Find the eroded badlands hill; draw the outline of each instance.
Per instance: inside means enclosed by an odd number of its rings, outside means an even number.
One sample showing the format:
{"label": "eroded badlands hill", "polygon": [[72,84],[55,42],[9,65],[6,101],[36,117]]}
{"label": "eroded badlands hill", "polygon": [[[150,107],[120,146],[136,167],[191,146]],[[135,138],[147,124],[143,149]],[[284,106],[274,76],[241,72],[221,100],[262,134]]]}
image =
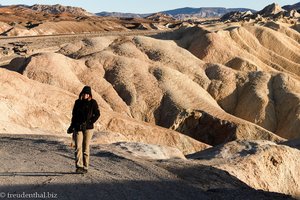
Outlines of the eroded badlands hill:
{"label": "eroded badlands hill", "polygon": [[[200,163],[218,168],[227,171],[231,174],[254,188],[263,190],[283,193],[292,195],[295,197],[299,198],[300,185],[298,184],[300,175],[297,169],[299,164],[299,147],[295,148],[290,148],[289,146],[295,147],[291,143],[287,143],[284,145],[280,145],[267,141],[235,141],[214,148],[208,149],[190,156],[188,157],[201,161]],[[300,143],[298,139],[296,143]]]}
{"label": "eroded badlands hill", "polygon": [[[157,191],[157,182],[171,181],[162,186],[163,190],[168,187],[171,191],[181,191],[175,195],[179,199],[186,198],[187,194],[193,194],[192,198],[225,197],[229,199],[253,195],[259,198],[280,198],[284,196],[256,191],[252,188],[292,195],[299,198],[299,174],[296,169],[299,164],[299,150],[296,141],[287,146],[288,140],[300,138],[300,60],[299,47],[300,35],[296,25],[271,22],[262,23],[239,23],[217,24],[180,29],[176,31],[152,36],[117,36],[89,37],[75,40],[62,45],[61,41],[45,50],[24,52],[24,57],[15,59],[0,69],[0,83],[1,87],[0,100],[0,131],[12,135],[0,137],[4,144],[0,150],[5,165],[2,169],[4,182],[3,189],[7,190],[17,183],[30,192],[34,183],[44,188],[53,181],[55,190],[68,189],[79,184],[78,180],[101,187],[106,186],[121,180],[130,185],[129,189],[124,189],[125,196],[132,195],[132,191],[139,190],[141,185],[152,188],[146,193],[151,200],[153,191]],[[61,167],[56,162],[52,165],[44,153],[51,157],[61,155],[53,161],[73,163],[67,154],[72,152],[67,147],[70,141],[65,132],[70,123],[72,106],[84,84],[93,87],[93,96],[98,102],[101,109],[101,118],[95,125],[92,175],[76,179],[65,171],[71,171],[71,167],[53,168],[57,171],[49,171],[51,166]],[[24,156],[25,146],[43,163],[33,167],[33,161],[26,165],[14,164],[15,160]],[[15,180],[13,176],[17,175],[24,176],[27,169],[31,169],[29,175],[46,170],[42,180],[32,179],[29,185],[24,183],[24,179]],[[120,192],[114,196],[100,196],[107,199],[120,197]],[[147,161],[151,159],[168,159],[165,161]],[[60,177],[56,177],[58,168],[66,170],[58,173]],[[54,138],[65,143],[61,144],[53,142]],[[179,185],[192,185],[181,190]],[[47,179],[54,172],[55,179]],[[39,135],[51,135],[41,139]],[[104,175],[98,172],[104,170]],[[120,166],[127,166],[125,170]]]}
{"label": "eroded badlands hill", "polygon": [[[138,36],[134,37],[103,37],[84,40],[80,42],[67,45],[56,53],[45,53],[34,55],[25,61],[19,70],[24,76],[47,85],[58,87],[77,96],[84,85],[91,85],[94,90],[94,96],[104,110],[113,111],[127,117],[179,131],[203,142],[213,145],[240,138],[249,139],[266,139],[276,141],[281,140],[278,136],[288,139],[299,137],[299,89],[299,43],[295,40],[299,37],[299,33],[289,28],[282,26],[276,31],[266,26],[247,25],[214,31],[197,27],[159,36],[175,40],[164,40]],[[54,129],[63,131],[63,127],[58,125]],[[279,42],[272,46],[274,40]],[[283,29],[289,34],[284,34]]]}

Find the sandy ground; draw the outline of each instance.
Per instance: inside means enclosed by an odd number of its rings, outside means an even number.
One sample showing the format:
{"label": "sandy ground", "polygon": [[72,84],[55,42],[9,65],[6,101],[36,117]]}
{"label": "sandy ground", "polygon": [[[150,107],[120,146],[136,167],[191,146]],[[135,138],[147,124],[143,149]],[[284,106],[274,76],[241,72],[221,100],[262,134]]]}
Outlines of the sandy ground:
{"label": "sandy ground", "polygon": [[113,149],[109,149],[108,146],[93,146],[91,152],[91,165],[88,173],[84,175],[74,173],[73,149],[67,145],[69,141],[62,138],[61,139],[51,136],[43,136],[1,135],[0,160],[1,165],[0,174],[0,195],[4,196],[16,194],[33,194],[46,195],[60,199],[289,199],[289,197],[284,195],[255,190],[251,188],[226,172],[215,168],[199,164],[195,161],[185,160],[180,159],[174,160],[143,160],[136,157],[132,157],[116,154]]}

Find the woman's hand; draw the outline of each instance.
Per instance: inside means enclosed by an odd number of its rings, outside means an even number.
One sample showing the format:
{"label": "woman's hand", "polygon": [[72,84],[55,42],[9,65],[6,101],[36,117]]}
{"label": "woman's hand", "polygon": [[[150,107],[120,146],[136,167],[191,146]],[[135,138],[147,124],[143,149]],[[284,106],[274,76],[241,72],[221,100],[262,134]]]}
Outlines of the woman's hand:
{"label": "woman's hand", "polygon": [[74,132],[74,128],[71,126],[67,129],[67,133],[70,134]]}

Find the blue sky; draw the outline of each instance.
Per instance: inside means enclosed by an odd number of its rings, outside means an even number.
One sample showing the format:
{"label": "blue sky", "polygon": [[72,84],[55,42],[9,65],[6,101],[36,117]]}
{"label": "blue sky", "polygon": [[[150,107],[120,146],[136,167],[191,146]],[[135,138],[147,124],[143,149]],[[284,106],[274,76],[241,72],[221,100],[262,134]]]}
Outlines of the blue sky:
{"label": "blue sky", "polygon": [[[33,0],[0,0],[0,5],[24,4],[28,5],[39,4],[59,4],[73,6],[81,7],[89,11],[94,13],[102,11],[128,12],[139,13],[147,13],[156,12],[178,8],[185,7],[220,7],[235,8],[239,7],[255,9],[256,10],[260,10],[267,5],[273,3],[275,0],[256,0],[256,2],[249,0],[211,0],[207,1],[201,0],[150,0],[146,1],[136,0],[72,0]],[[300,0],[278,0],[275,2],[282,6],[289,4],[294,4],[300,1]]]}

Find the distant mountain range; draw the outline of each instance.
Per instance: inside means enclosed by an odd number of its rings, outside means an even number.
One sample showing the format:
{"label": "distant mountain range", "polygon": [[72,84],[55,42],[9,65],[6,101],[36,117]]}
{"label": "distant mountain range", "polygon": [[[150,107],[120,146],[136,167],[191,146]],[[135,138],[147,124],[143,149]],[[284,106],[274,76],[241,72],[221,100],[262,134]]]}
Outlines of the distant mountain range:
{"label": "distant mountain range", "polygon": [[[237,11],[241,12],[250,11],[254,13],[258,11],[246,8],[234,8],[212,7],[204,7],[198,8],[184,7],[186,8],[181,8],[170,10],[162,11],[159,13],[163,13],[171,16],[177,19],[189,18],[196,17],[207,18],[220,17],[228,13],[233,12],[237,12]],[[131,13],[111,12],[100,12],[95,15],[102,16],[120,17],[125,18],[139,18],[148,16],[153,14],[154,13],[142,14]],[[300,10],[300,2],[293,5],[287,5],[282,7],[283,9],[288,10],[288,11],[293,9],[298,10]]]}
{"label": "distant mountain range", "polygon": [[167,14],[168,14],[178,19],[186,17],[199,17],[203,18],[216,17],[220,17],[227,13],[231,12],[235,12],[238,11],[242,12],[250,10],[251,12],[255,12],[255,10],[244,8],[231,8],[215,7],[211,7],[195,8],[185,7],[187,8],[182,8],[171,10],[161,12]]}
{"label": "distant mountain range", "polygon": [[288,10],[288,11],[293,9],[299,11],[300,9],[300,2],[298,3],[297,3],[293,5],[287,5],[282,7],[283,9]]}
{"label": "distant mountain range", "polygon": [[114,12],[107,12],[103,11],[105,12],[96,13],[97,16],[109,17],[113,17],[128,18],[143,18],[148,16],[154,13],[146,14],[140,14],[130,13]]}
{"label": "distant mountain range", "polygon": [[[232,12],[237,12],[237,11],[241,12],[250,11],[253,13],[257,12],[251,9],[245,8],[235,8],[213,7],[205,7],[197,8],[185,7],[183,8],[173,9],[159,12],[170,16],[176,19],[193,18],[193,17],[202,18],[206,18],[221,17],[226,14]],[[17,5],[19,6],[31,9],[32,10],[40,12],[44,12],[54,14],[69,13],[75,16],[93,16],[94,14],[87,11],[79,7],[65,6],[59,4],[53,5],[44,5],[36,4],[32,6],[22,5]],[[139,14],[135,13],[110,12],[101,12],[99,13],[94,13],[98,16],[120,17],[121,18],[143,18],[156,13]],[[300,11],[300,2],[293,5],[288,5],[281,7],[288,11],[294,9]],[[7,7],[5,6],[0,4],[0,7]]]}
{"label": "distant mountain range", "polygon": [[[159,12],[161,13],[169,15],[177,19],[179,19],[187,17],[199,17],[203,18],[214,17],[220,17],[227,13],[235,11],[239,11],[242,12],[250,10],[250,11],[255,12],[255,10],[244,8],[232,8],[214,7],[193,8],[189,7],[184,7],[186,8],[180,8],[171,10],[163,11]],[[96,15],[101,16],[122,17],[122,18],[141,17],[145,17],[153,14],[155,13],[141,14],[131,13],[111,12],[99,12],[101,13],[96,13]]]}

